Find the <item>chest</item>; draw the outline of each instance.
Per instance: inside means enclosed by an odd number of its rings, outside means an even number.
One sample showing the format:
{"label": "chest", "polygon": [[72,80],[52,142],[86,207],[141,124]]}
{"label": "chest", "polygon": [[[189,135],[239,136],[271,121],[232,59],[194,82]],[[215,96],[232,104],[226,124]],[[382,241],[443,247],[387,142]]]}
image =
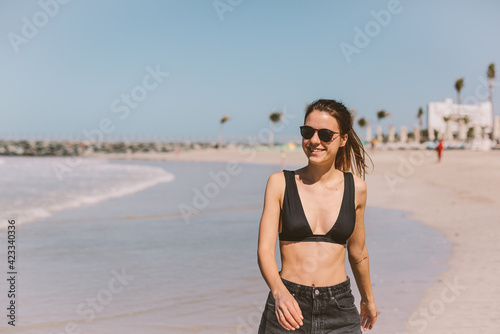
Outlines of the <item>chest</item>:
{"label": "chest", "polygon": [[333,226],[336,222],[341,212],[344,194],[344,185],[340,182],[330,187],[311,186],[297,182],[297,202],[301,208],[297,208],[303,213],[310,228],[314,234],[326,234]]}

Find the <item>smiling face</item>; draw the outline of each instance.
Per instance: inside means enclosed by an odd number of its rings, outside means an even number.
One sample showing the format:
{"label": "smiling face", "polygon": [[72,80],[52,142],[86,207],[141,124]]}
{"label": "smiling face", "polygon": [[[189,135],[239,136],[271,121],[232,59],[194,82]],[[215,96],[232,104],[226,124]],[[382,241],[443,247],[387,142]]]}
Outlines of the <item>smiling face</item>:
{"label": "smiling face", "polygon": [[[317,130],[310,139],[302,139],[302,147],[310,163],[317,164],[329,163],[333,164],[339,148],[344,146],[347,140],[347,135],[334,134],[332,140],[329,142],[324,142],[320,140]],[[337,120],[327,112],[317,110],[313,110],[307,117],[304,124],[318,130],[323,129],[327,129],[335,132],[340,133],[340,127]]]}

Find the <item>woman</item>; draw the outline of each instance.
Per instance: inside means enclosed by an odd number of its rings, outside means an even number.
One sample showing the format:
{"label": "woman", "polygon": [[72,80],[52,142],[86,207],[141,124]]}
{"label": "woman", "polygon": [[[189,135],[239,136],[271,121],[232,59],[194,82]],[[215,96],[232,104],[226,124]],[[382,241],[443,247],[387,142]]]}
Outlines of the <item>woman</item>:
{"label": "woman", "polygon": [[[301,127],[302,147],[308,159],[308,165],[295,171],[284,171],[270,176],[266,187],[264,207],[260,223],[258,247],[258,262],[262,275],[270,289],[258,333],[287,333],[290,329],[299,333],[361,333],[361,329],[372,329],[378,314],[371,287],[368,253],[365,242],[364,216],[367,194],[365,181],[349,172],[353,170],[364,177],[366,166],[364,159],[365,151],[353,129],[351,115],[343,104],[333,100],[319,100],[307,107],[303,126]],[[360,314],[356,308],[350,286],[350,281],[345,272],[345,257],[346,251],[361,297]],[[278,271],[275,255],[276,241],[279,232],[282,269]]]}

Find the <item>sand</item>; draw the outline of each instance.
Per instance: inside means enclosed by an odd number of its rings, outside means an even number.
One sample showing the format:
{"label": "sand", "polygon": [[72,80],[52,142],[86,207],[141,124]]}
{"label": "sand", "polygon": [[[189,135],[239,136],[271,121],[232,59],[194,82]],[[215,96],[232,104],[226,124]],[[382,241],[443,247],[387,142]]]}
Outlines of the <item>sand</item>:
{"label": "sand", "polygon": [[500,311],[497,307],[500,303],[500,289],[497,283],[500,276],[500,188],[500,152],[445,151],[442,162],[438,164],[433,151],[388,151],[374,153],[373,158],[376,166],[373,174],[366,177],[369,191],[369,204],[374,206],[407,210],[413,213],[413,218],[442,232],[453,244],[451,257],[448,263],[449,267],[441,276],[438,282],[428,290],[407,324],[407,332],[412,333],[497,333],[500,322]]}
{"label": "sand", "polygon": [[[369,153],[376,167],[366,177],[368,188],[368,205],[384,208],[406,210],[414,214],[410,217],[442,232],[453,245],[451,258],[439,279],[422,297],[419,307],[408,320],[406,333],[498,333],[500,324],[500,286],[497,281],[500,276],[500,151],[481,152],[475,151],[444,151],[441,163],[437,163],[435,151],[379,151]],[[122,154],[93,155],[109,158],[150,159],[189,161],[230,161],[279,164],[284,161],[279,151],[264,151],[260,152],[233,149],[180,152],[176,157],[173,153],[157,154],[137,154],[126,156]],[[304,165],[307,161],[302,151],[286,152],[286,164]]]}

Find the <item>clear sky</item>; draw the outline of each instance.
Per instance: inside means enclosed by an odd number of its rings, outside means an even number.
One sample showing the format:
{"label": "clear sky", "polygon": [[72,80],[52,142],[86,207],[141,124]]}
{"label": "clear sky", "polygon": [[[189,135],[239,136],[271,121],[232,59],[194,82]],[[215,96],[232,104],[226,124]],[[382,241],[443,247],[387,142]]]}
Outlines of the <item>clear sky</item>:
{"label": "clear sky", "polygon": [[[268,115],[274,110],[286,109],[290,117],[278,134],[296,135],[303,119],[305,105],[319,98],[337,98],[375,124],[377,110],[384,109],[393,115],[384,121],[384,129],[388,124],[413,126],[419,106],[425,109],[429,101],[441,101],[448,97],[456,99],[454,84],[457,78],[464,77],[463,98],[482,97],[485,89],[479,78],[485,78],[488,64],[494,62],[500,72],[500,1],[431,0],[371,1],[221,0],[178,1],[142,0],[50,0],[32,1],[2,0],[0,4],[0,133],[79,133],[97,128],[106,119],[104,127],[116,134],[177,134],[218,135],[220,117],[230,114],[231,120],[223,127],[226,135],[254,135],[269,125]],[[500,115],[500,91],[495,93],[496,115]],[[342,46],[350,45],[350,52],[342,51]]]}

